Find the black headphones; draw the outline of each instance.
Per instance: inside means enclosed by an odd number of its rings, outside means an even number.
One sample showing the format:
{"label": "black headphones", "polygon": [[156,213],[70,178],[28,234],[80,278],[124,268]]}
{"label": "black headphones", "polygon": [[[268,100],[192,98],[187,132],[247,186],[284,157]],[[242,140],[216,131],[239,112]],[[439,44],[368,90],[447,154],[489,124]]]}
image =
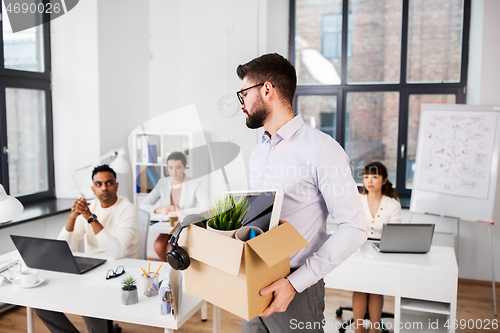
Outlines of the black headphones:
{"label": "black headphones", "polygon": [[182,230],[186,227],[191,224],[205,221],[207,219],[203,216],[198,214],[190,214],[185,217],[179,224],[178,228],[170,238],[169,242],[171,246],[167,253],[167,260],[171,267],[176,270],[184,270],[188,268],[190,264],[190,259],[186,251],[182,247],[178,246],[178,242],[179,236]]}

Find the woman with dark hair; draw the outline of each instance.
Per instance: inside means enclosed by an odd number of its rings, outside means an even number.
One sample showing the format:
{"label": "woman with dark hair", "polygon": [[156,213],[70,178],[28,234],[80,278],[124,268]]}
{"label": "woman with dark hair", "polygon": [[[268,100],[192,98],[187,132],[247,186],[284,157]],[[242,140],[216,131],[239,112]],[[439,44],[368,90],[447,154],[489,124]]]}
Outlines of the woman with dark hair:
{"label": "woman with dark hair", "polygon": [[[207,208],[208,199],[200,183],[187,177],[184,173],[187,168],[187,163],[186,156],[181,152],[173,152],[167,158],[167,168],[169,177],[162,177],[154,188],[142,202],[140,208],[151,213],[167,215],[172,212],[176,212],[180,215],[196,214],[205,211]],[[166,261],[166,254],[169,246],[168,242],[169,238],[169,234],[160,234],[154,244],[155,251],[162,261]]]}
{"label": "woman with dark hair", "polygon": [[[382,230],[383,224],[388,223],[401,223],[401,206],[391,182],[389,181],[387,169],[381,162],[372,162],[365,166],[362,172],[363,176],[362,202],[366,218],[369,239],[380,239]],[[384,300],[383,295],[354,292],[352,299],[355,328],[356,333],[361,333],[363,329],[362,325],[358,325],[358,320],[363,320],[366,310],[368,309],[371,324],[369,332],[374,333],[379,331],[379,325],[381,317]]]}

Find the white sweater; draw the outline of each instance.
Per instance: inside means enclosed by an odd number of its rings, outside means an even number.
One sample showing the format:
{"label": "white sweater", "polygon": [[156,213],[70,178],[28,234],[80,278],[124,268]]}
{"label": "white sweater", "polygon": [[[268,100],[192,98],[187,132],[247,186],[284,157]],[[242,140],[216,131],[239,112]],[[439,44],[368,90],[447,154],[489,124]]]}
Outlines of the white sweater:
{"label": "white sweater", "polygon": [[383,224],[388,223],[401,223],[402,221],[401,206],[399,201],[393,198],[383,195],[380,205],[374,217],[371,214],[367,199],[367,195],[361,195],[364,210],[366,219],[368,234],[368,238],[380,239],[382,232]]}
{"label": "white sweater", "polygon": [[126,197],[118,197],[117,201],[113,206],[106,208],[101,207],[99,200],[95,199],[91,201],[89,207],[90,211],[96,215],[98,220],[102,224],[103,228],[96,236],[91,226],[83,216],[78,216],[75,223],[74,231],[70,232],[64,227],[60,233],[58,239],[67,241],[72,251],[76,248],[81,238],[85,235],[85,253],[90,254],[94,254],[105,253],[113,259],[126,258],[139,258],[138,215],[138,210]]}

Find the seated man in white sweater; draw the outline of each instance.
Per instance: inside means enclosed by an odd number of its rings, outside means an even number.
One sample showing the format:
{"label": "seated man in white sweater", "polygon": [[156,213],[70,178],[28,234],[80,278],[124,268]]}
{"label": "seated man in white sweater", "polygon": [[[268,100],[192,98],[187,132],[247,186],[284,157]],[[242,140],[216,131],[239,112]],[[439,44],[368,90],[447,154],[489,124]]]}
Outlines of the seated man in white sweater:
{"label": "seated man in white sweater", "polygon": [[[67,241],[71,249],[75,250],[80,240],[85,234],[85,254],[92,254],[105,253],[113,259],[126,258],[139,258],[138,219],[138,209],[126,198],[117,196],[118,183],[116,181],[116,173],[107,165],[102,165],[95,168],[92,173],[93,184],[92,189],[97,198],[89,202],[82,198],[76,200],[72,208],[68,222],[59,234],[58,239]],[[63,313],[35,309],[35,311],[51,332],[79,332]],[[97,318],[83,317],[89,332],[113,332],[113,326],[112,321]]]}

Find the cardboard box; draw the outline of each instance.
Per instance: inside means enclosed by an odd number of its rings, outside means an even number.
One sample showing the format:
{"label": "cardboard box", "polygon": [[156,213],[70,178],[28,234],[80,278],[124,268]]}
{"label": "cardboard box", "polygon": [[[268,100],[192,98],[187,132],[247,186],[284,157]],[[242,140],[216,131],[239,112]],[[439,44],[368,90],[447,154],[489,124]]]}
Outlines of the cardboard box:
{"label": "cardboard box", "polygon": [[269,231],[251,240],[244,242],[218,234],[196,225],[190,225],[182,233],[178,243],[186,250],[191,259],[191,265],[185,272],[186,290],[191,293],[215,305],[244,319],[249,320],[259,315],[268,307],[272,300],[272,295],[263,296],[259,294],[260,290],[278,279],[289,275],[290,270],[289,261],[289,256],[309,245],[290,223],[280,220],[280,225]]}

